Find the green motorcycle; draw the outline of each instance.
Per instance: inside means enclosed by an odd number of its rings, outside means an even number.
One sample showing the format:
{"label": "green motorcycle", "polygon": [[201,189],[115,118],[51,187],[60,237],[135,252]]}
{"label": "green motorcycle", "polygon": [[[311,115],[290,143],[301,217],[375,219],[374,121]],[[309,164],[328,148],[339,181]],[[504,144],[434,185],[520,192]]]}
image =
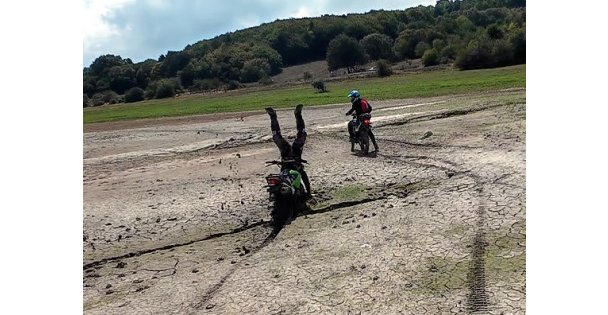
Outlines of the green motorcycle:
{"label": "green motorcycle", "polygon": [[296,217],[299,210],[306,207],[306,197],[301,173],[302,163],[308,163],[304,160],[296,161],[274,161],[266,161],[266,166],[273,165],[278,165],[281,170],[279,174],[273,174],[266,176],[266,187],[269,194],[269,208],[271,212],[273,232],[278,233],[283,227],[286,224]]}

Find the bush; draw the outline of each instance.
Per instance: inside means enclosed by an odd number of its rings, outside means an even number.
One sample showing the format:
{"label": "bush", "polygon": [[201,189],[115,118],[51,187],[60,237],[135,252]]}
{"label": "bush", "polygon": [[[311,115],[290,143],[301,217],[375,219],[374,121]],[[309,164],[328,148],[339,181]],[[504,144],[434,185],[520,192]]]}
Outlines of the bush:
{"label": "bush", "polygon": [[87,94],[85,93],[83,93],[83,107],[85,107],[89,106],[90,99],[89,98]]}
{"label": "bush", "polygon": [[259,84],[264,85],[270,85],[274,83],[270,76],[266,75],[265,74],[258,82]]}
{"label": "bush", "polygon": [[115,92],[111,90],[109,90],[103,92],[103,99],[104,103],[114,104],[122,102],[121,101],[121,97]]}
{"label": "bush", "polygon": [[110,104],[120,103],[124,103],[125,102],[125,98],[124,95],[118,95],[118,98],[110,101]]}
{"label": "bush", "polygon": [[435,49],[433,48],[434,49],[430,49],[426,50],[422,57],[422,62],[426,68],[426,66],[430,66],[437,65],[439,62],[439,55]]}
{"label": "bush", "polygon": [[198,80],[194,80],[193,83],[192,89],[195,90],[200,91],[204,91],[216,89],[219,89],[221,85],[221,81],[217,78],[211,79],[205,78],[207,79]]}
{"label": "bush", "polygon": [[313,77],[312,73],[309,71],[305,71],[303,74],[303,79],[306,81],[308,81],[312,79]]}
{"label": "bush", "polygon": [[323,81],[319,80],[315,81],[311,84],[319,93],[323,93],[328,91],[327,90]]}
{"label": "bush", "polygon": [[126,103],[136,102],[138,101],[142,101],[144,98],[145,91],[139,87],[135,87],[126,91],[124,98]]}
{"label": "bush", "polygon": [[488,26],[486,30],[487,33],[490,38],[495,39],[501,39],[504,37],[504,33],[503,32],[497,24],[493,24],[489,26]]}
{"label": "bush", "polygon": [[230,80],[225,86],[225,89],[228,90],[234,90],[239,88],[242,87],[241,83],[238,81],[234,80]]}
{"label": "bush", "polygon": [[241,70],[240,78],[242,82],[253,82],[257,81],[263,77],[268,76],[271,72],[271,67],[267,60],[262,58],[257,58],[245,61],[243,66]]}
{"label": "bush", "polygon": [[512,64],[515,62],[512,48],[508,41],[504,40],[491,40],[486,37],[482,37],[477,39],[472,40],[467,47],[463,51],[459,53],[454,64],[462,70],[483,68],[498,67]]}
{"label": "bush", "polygon": [[392,69],[390,64],[387,60],[383,59],[381,59],[376,62],[377,73],[379,77],[384,77],[389,76],[393,74]]}
{"label": "bush", "polygon": [[514,59],[513,56],[513,50],[511,46],[508,41],[504,40],[498,40],[493,42],[492,53],[493,58],[495,62],[493,66],[499,66],[497,67],[506,66],[512,64]]}
{"label": "bush", "polygon": [[105,104],[104,98],[104,94],[102,93],[95,93],[92,97],[90,101],[90,104],[93,106],[99,106]]}
{"label": "bush", "polygon": [[432,47],[438,52],[439,52],[446,47],[446,43],[444,40],[440,39],[434,39],[432,43]]}
{"label": "bush", "polygon": [[151,99],[155,97],[156,91],[155,87],[153,87],[149,85],[145,91],[144,96],[145,99]]}
{"label": "bush", "polygon": [[425,51],[426,51],[432,47],[427,43],[423,41],[420,41],[416,46],[414,52],[415,50],[415,57],[422,57]]}
{"label": "bush", "polygon": [[170,79],[163,79],[151,82],[148,86],[144,94],[145,98],[151,99],[152,98],[162,98],[173,97],[177,92],[181,90],[181,86],[178,78],[172,78]]}
{"label": "bush", "polygon": [[175,95],[175,89],[174,84],[168,80],[161,80],[161,81],[158,85],[155,92],[155,98],[159,99],[164,98],[174,97]]}
{"label": "bush", "polygon": [[[417,30],[407,29],[401,32],[399,36],[395,41],[393,48],[397,56],[402,59],[412,59],[417,57],[415,52],[416,46],[428,38],[428,32],[424,30]],[[426,48],[421,51],[419,56],[421,56]]]}
{"label": "bush", "polygon": [[457,51],[455,47],[451,45],[448,45],[441,50],[439,54],[440,58],[445,59],[453,60],[455,59],[457,55]]}
{"label": "bush", "polygon": [[508,37],[509,42],[512,48],[513,52],[514,63],[526,63],[526,38],[525,29],[515,29]]}

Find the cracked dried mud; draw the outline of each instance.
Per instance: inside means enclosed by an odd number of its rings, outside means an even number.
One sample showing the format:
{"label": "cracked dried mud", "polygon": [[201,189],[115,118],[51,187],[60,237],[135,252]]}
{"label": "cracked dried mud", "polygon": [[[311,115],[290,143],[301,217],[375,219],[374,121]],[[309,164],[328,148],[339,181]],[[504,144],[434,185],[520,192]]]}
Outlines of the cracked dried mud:
{"label": "cracked dried mud", "polygon": [[[84,138],[84,174],[83,289],[85,314],[504,314],[524,314],[526,301],[525,126],[526,100],[523,88],[489,93],[374,102],[374,129],[381,151],[373,157],[350,153],[344,113],[349,106],[304,107],[303,114],[309,134],[303,156],[310,164],[307,168],[316,197],[309,212],[301,214],[275,236],[271,234],[264,176],[277,170],[262,162],[278,158],[278,151],[270,139],[269,118],[264,112],[159,120],[152,122],[85,125]],[[283,133],[293,138],[296,130],[292,110],[278,110]]]}

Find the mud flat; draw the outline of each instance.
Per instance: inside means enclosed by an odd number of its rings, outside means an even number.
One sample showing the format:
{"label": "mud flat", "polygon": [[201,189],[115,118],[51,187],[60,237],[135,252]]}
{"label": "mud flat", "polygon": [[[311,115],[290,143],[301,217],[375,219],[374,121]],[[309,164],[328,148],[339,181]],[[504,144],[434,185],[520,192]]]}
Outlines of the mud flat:
{"label": "mud flat", "polygon": [[[263,161],[278,158],[278,151],[271,141],[267,114],[229,115],[208,119],[161,120],[143,125],[123,123],[84,129],[84,175],[83,288],[85,314],[445,314],[454,313],[525,314],[525,243],[526,91],[519,89],[490,93],[374,102],[374,126],[381,153],[367,158],[348,151],[346,106],[305,107],[303,113],[309,134],[303,157],[311,163],[307,168],[317,198],[309,213],[298,217],[275,237],[271,236],[263,176],[276,169],[264,167]],[[296,124],[291,110],[279,110],[278,115],[284,134],[294,137]]]}

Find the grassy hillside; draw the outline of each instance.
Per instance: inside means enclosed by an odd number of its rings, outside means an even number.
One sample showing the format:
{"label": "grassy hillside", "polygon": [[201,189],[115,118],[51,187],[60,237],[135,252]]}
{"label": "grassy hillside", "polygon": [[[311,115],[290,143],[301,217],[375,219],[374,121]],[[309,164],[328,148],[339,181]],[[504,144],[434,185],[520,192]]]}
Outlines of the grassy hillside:
{"label": "grassy hillside", "polygon": [[348,103],[347,92],[353,89],[358,89],[364,97],[372,102],[378,100],[433,96],[487,91],[517,87],[525,87],[525,64],[509,67],[467,71],[447,70],[398,75],[382,78],[368,78],[329,82],[326,86],[329,92],[325,93],[316,93],[309,83],[280,88],[268,87],[251,88],[212,95],[196,94],[167,99],[150,100],[136,103],[84,108],[84,123],[150,118],[182,116],[223,112],[230,112],[260,110],[270,105],[277,108],[288,107],[301,103],[307,105],[320,105],[340,103]]}

